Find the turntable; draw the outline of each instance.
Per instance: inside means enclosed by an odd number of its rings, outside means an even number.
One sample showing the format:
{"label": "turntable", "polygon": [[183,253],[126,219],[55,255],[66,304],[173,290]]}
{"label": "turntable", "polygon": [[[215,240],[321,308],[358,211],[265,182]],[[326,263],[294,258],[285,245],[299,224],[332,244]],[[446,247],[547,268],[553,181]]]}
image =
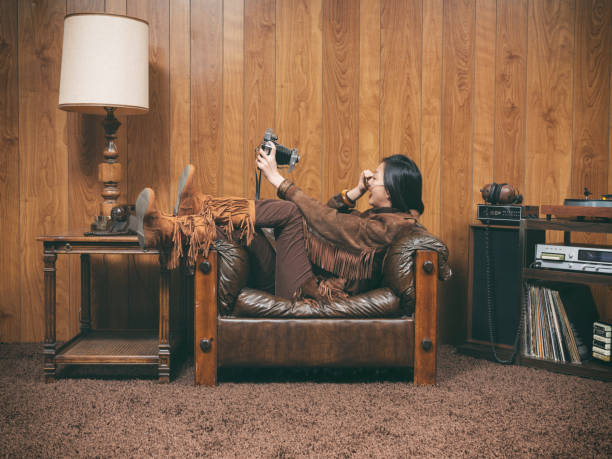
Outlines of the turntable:
{"label": "turntable", "polygon": [[603,219],[607,220],[612,219],[612,195],[602,195],[601,199],[588,199],[592,193],[585,187],[584,195],[585,199],[564,199],[564,205],[541,205],[541,213],[545,215],[549,221],[552,214],[559,218],[575,218],[582,221],[586,218],[599,219]]}

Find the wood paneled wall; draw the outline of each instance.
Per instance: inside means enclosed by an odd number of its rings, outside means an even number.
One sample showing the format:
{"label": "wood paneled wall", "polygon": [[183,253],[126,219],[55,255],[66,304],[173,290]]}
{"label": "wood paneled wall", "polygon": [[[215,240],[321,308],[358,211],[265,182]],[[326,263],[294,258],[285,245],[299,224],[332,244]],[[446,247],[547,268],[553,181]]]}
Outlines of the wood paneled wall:
{"label": "wood paneled wall", "polygon": [[[606,0],[0,0],[0,267],[0,341],[40,341],[43,336],[42,260],[37,235],[86,228],[100,201],[96,170],[104,146],[99,117],[67,114],[57,109],[64,14],[76,12],[109,12],[142,18],[150,23],[150,114],[122,120],[118,147],[124,171],[121,199],[132,203],[143,186],[153,186],[164,209],[173,205],[177,179],[184,165],[191,161],[197,168],[197,184],[204,192],[253,197],[255,184],[253,150],[267,127],[275,127],[283,144],[299,148],[302,158],[292,177],[310,195],[323,200],[336,190],[353,185],[362,169],[375,167],[382,157],[401,152],[414,158],[424,175],[425,225],[449,245],[455,277],[441,286],[441,330],[443,342],[460,342],[465,334],[469,223],[473,222],[481,185],[492,181],[513,183],[522,190],[527,204],[558,203],[588,187],[596,195],[612,190],[610,103],[612,5]],[[135,258],[97,257],[93,262],[95,321],[98,327],[155,327],[157,310],[148,306],[156,298],[156,263]],[[79,260],[63,256],[58,259],[58,337],[66,339],[78,330]],[[611,319],[612,309],[605,290],[597,292],[601,314]],[[262,196],[273,197],[273,190],[265,185]]]}

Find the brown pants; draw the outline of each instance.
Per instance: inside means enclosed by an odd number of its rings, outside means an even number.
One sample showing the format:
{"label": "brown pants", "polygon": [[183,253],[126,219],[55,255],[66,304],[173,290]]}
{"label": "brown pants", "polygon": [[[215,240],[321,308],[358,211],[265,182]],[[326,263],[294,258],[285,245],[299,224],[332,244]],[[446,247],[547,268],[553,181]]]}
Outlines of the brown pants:
{"label": "brown pants", "polygon": [[[303,228],[303,217],[296,205],[289,201],[268,199],[255,201],[255,226],[256,230],[263,228],[274,228],[276,252],[261,231],[257,231],[252,242],[246,249],[249,253],[251,277],[254,287],[287,299],[291,299],[295,291],[306,281],[314,275],[306,253]],[[223,229],[218,227],[217,232],[219,236],[225,238]]]}

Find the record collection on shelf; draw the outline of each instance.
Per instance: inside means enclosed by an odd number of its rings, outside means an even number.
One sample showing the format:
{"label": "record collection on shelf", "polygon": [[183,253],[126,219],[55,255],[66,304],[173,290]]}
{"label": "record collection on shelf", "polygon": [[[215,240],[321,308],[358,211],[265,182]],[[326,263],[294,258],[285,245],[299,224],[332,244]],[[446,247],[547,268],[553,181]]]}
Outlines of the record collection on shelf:
{"label": "record collection on shelf", "polygon": [[[584,327],[576,323],[574,318],[570,315],[559,291],[543,286],[529,284],[523,331],[523,355],[531,358],[549,360],[555,362],[579,364],[584,360],[589,359],[591,350],[585,340],[591,337],[584,334]],[[610,345],[608,340],[607,356],[609,360],[610,352]],[[605,355],[605,348],[602,353]]]}

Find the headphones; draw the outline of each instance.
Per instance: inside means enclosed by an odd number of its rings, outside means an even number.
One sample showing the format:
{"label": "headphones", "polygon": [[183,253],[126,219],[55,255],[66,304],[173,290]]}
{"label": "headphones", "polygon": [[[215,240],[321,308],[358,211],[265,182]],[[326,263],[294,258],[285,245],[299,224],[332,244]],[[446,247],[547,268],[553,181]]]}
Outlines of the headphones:
{"label": "headphones", "polygon": [[506,183],[499,184],[494,182],[493,183],[485,185],[480,191],[485,202],[495,205],[496,204],[516,204],[521,203],[523,198],[516,188]]}

